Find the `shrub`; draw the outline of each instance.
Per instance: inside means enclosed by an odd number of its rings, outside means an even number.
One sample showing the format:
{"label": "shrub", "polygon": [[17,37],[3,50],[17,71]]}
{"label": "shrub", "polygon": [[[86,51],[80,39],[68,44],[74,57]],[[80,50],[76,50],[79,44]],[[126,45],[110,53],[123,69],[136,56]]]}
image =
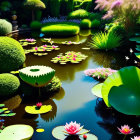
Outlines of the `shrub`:
{"label": "shrub", "polygon": [[90,13],[85,10],[81,9],[74,11],[69,14],[67,18],[70,19],[84,19],[88,18],[89,14]]}
{"label": "shrub", "polygon": [[97,5],[95,8],[96,9],[104,10],[103,9],[107,11],[107,13],[108,14],[104,15],[103,19],[109,19],[113,17],[123,24],[127,32],[128,31],[133,31],[134,28],[136,24],[138,18],[140,14],[140,1],[138,0],[132,0],[134,1],[126,0],[109,0],[111,1],[103,0],[97,0],[94,2],[98,4]]}
{"label": "shrub", "polygon": [[53,23],[47,24],[43,27],[41,28],[41,32],[45,33],[47,36],[54,37],[64,37],[77,35],[79,33],[80,29],[78,25],[73,23],[65,22],[61,22],[63,23]]}
{"label": "shrub", "polygon": [[80,28],[85,29],[90,29],[91,27],[91,21],[88,19],[83,19],[80,23]]}
{"label": "shrub", "polygon": [[32,21],[30,25],[31,29],[34,30],[40,30],[42,25],[41,24],[39,21]]}
{"label": "shrub", "polygon": [[25,60],[25,54],[23,49],[19,42],[9,37],[0,37],[0,72],[10,72],[10,71],[18,69],[24,62]]}
{"label": "shrub", "polygon": [[96,28],[95,29],[100,28],[101,22],[100,21],[95,19],[95,21],[94,19],[91,23],[91,28],[94,28],[92,29]]}
{"label": "shrub", "polygon": [[99,13],[90,13],[89,16],[89,18],[91,21],[97,19],[97,20],[101,20],[102,15]]}
{"label": "shrub", "polygon": [[12,24],[9,22],[3,19],[0,19],[0,36],[2,36],[8,34],[8,33],[12,32]]}
{"label": "shrub", "polygon": [[20,85],[19,79],[15,76],[11,74],[5,73],[4,74],[0,74],[0,96],[9,96],[15,94],[18,89]]}
{"label": "shrub", "polygon": [[107,50],[115,48],[120,46],[121,45],[121,41],[122,37],[113,32],[105,33],[101,33],[103,32],[95,34],[92,38],[92,40],[90,44],[92,48],[99,49],[103,49]]}

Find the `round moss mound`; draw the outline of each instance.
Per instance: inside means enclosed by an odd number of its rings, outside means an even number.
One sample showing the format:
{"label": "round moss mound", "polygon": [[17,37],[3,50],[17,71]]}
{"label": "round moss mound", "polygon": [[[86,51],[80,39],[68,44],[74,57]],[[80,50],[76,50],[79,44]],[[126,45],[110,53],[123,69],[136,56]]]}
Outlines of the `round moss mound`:
{"label": "round moss mound", "polygon": [[0,36],[3,36],[11,32],[12,32],[12,24],[9,22],[3,19],[0,19]]}
{"label": "round moss mound", "polygon": [[18,89],[20,85],[20,83],[19,79],[15,76],[11,74],[5,73],[4,74],[0,74],[0,96],[4,96],[3,97],[14,95]]}
{"label": "round moss mound", "polygon": [[41,24],[39,21],[32,21],[30,25],[30,28],[33,30],[40,30],[42,25]]}
{"label": "round moss mound", "polygon": [[79,26],[77,24],[67,23],[50,23],[52,24],[47,24],[47,25],[42,27],[41,30],[42,33],[45,33],[46,36],[53,37],[64,37],[73,36],[78,34],[80,30]]}
{"label": "round moss mound", "polygon": [[9,37],[0,37],[0,72],[9,72],[13,70],[16,70],[24,63],[25,59],[25,54],[23,49],[19,42]]}
{"label": "round moss mound", "polygon": [[91,27],[91,21],[88,19],[83,19],[80,23],[80,28],[83,29],[90,29]]}
{"label": "round moss mound", "polygon": [[91,23],[91,28],[94,29],[99,29],[101,24],[101,22],[100,21],[95,19],[95,21],[94,19]]}

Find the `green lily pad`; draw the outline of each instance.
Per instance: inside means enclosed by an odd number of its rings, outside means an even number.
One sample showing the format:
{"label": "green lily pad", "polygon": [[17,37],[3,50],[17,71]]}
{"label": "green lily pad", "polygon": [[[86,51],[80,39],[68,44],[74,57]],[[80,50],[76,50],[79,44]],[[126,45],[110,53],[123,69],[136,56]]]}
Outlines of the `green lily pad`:
{"label": "green lily pad", "polygon": [[140,45],[136,45],[137,48],[140,48]]}
{"label": "green lily pad", "polygon": [[9,113],[7,114],[0,114],[0,116],[5,117],[9,117],[7,116],[11,117],[9,116],[15,116],[17,114],[15,113]]}
{"label": "green lily pad", "polygon": [[34,132],[33,128],[32,127],[28,125],[19,124],[17,125],[11,125],[3,129],[1,133],[0,134],[0,139],[3,140],[30,140]]}
{"label": "green lily pad", "polygon": [[[64,129],[64,126],[58,126],[53,129],[52,134],[54,138],[58,139],[58,140],[65,140],[69,135],[67,133],[65,133],[67,131]],[[89,130],[83,129],[79,133],[76,133],[80,135],[81,134],[81,135],[85,133],[88,133],[89,132]],[[93,139],[93,140],[96,140],[96,139]],[[65,132],[64,131],[65,131]]]}
{"label": "green lily pad", "polygon": [[140,115],[140,89],[138,86],[134,91],[131,87],[124,85],[122,85],[118,87],[112,87],[109,93],[108,100],[109,98],[109,102],[112,106],[113,107],[118,111],[125,114],[130,115]]}
{"label": "green lily pad", "polygon": [[140,48],[136,48],[137,51],[140,51]]}
{"label": "green lily pad", "polygon": [[95,85],[92,89],[92,93],[96,96],[100,98],[102,98],[101,90],[103,85],[103,83],[102,83]]}
{"label": "green lily pad", "polygon": [[5,104],[0,104],[0,108],[5,106]]}
{"label": "green lily pad", "polygon": [[50,111],[52,111],[52,106],[50,105],[42,105],[40,109],[36,109],[36,106],[27,106],[25,107],[25,111],[30,114],[41,114],[46,113]]}
{"label": "green lily pad", "polygon": [[104,100],[104,101],[108,107],[112,106],[110,105],[108,99],[108,95],[112,87],[115,86],[125,85],[131,88],[131,90],[135,90],[133,91],[137,90],[137,89],[140,85],[140,69],[134,66],[128,66],[130,67],[125,67],[114,73],[107,78],[104,83],[102,87],[101,94],[102,92],[102,96]]}

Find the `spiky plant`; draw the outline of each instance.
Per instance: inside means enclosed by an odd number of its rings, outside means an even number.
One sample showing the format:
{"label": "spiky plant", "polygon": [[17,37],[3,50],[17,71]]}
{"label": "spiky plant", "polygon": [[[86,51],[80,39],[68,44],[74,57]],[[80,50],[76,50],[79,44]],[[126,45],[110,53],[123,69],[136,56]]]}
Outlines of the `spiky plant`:
{"label": "spiky plant", "polygon": [[32,66],[24,68],[20,70],[19,71],[19,75],[22,80],[27,83],[35,87],[42,87],[46,85],[51,81],[55,74],[55,70],[49,67],[43,66],[39,66],[35,65],[37,66]]}
{"label": "spiky plant", "polygon": [[96,34],[92,37],[92,41],[88,44],[90,44],[91,48],[97,49],[101,49],[108,50],[118,47],[121,45],[121,41],[122,37],[121,36],[116,34],[117,33],[112,32],[106,33],[101,32]]}
{"label": "spiky plant", "polygon": [[35,9],[36,10],[45,9],[46,7],[44,3],[40,0],[27,0],[24,4],[24,6],[32,10],[32,21],[35,19],[34,14]]}

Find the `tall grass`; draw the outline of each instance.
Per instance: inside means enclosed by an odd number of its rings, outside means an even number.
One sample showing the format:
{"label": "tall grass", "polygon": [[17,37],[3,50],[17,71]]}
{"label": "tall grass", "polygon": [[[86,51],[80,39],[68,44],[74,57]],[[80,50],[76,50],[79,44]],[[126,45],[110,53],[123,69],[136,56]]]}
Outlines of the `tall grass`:
{"label": "tall grass", "polygon": [[101,32],[96,34],[92,37],[92,41],[88,44],[90,44],[91,48],[105,50],[109,50],[120,46],[121,44],[121,40],[122,38],[119,34],[118,36],[115,32],[111,32],[105,33]]}

